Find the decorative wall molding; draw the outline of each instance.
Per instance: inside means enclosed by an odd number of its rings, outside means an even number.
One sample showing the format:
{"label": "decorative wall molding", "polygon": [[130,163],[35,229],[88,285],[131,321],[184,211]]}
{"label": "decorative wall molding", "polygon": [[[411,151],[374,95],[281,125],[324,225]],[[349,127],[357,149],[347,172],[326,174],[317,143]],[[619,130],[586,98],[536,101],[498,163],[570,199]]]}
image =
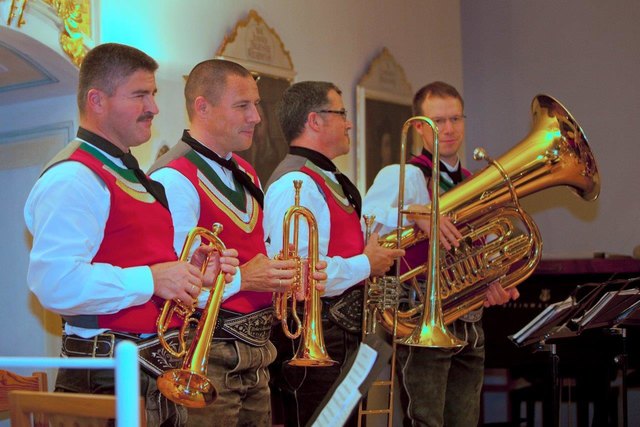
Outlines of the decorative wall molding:
{"label": "decorative wall molding", "polygon": [[58,41],[59,46],[74,65],[79,66],[87,52],[94,46],[94,34],[92,16],[92,0],[0,0],[0,24],[18,29],[31,36],[45,45],[51,46],[51,41],[43,35],[47,32],[35,26],[52,24],[55,28],[55,32],[59,34]]}
{"label": "decorative wall molding", "polygon": [[[354,163],[358,188],[363,193],[367,190],[380,168],[392,163],[398,163],[400,158],[400,143],[401,129],[404,121],[410,117],[413,94],[412,88],[406,77],[404,70],[391,54],[386,46],[372,61],[364,76],[360,80],[356,88],[357,132],[357,152],[354,158]],[[412,151],[408,146],[407,153]]]}
{"label": "decorative wall molding", "polygon": [[250,10],[247,18],[238,22],[232,32],[226,36],[217,52],[216,57],[236,62],[253,72],[286,79],[292,81],[296,75],[290,55],[279,36],[273,28],[268,26],[259,14],[254,10]]}

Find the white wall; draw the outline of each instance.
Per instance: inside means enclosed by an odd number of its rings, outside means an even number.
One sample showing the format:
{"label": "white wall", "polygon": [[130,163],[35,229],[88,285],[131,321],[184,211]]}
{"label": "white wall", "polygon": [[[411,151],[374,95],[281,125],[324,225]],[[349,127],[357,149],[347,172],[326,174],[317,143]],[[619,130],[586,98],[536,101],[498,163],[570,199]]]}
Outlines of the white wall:
{"label": "white wall", "polygon": [[[482,144],[496,157],[521,140],[528,133],[531,119],[530,102],[537,93],[546,93],[553,96],[565,105],[584,129],[599,167],[602,184],[600,199],[594,203],[585,203],[563,187],[546,190],[528,198],[525,203],[541,229],[545,257],[588,257],[597,252],[631,255],[634,248],[640,244],[640,199],[637,195],[640,182],[637,118],[640,113],[640,82],[637,77],[640,73],[640,3],[634,0],[619,0],[611,3],[594,0],[483,1],[462,0],[461,5],[464,83],[467,118],[467,142],[469,148]],[[469,160],[468,165],[478,167]]]}
{"label": "white wall", "polygon": [[[151,144],[136,152],[144,166],[149,164],[153,155],[162,144],[174,145],[186,124],[183,102],[183,75],[187,75],[193,66],[203,60],[211,58],[238,21],[245,18],[252,8],[278,33],[290,55],[297,75],[294,80],[329,80],[341,87],[350,118],[355,121],[355,86],[367,69],[370,62],[386,46],[405,71],[409,81],[416,88],[435,78],[448,80],[457,85],[462,85],[461,60],[461,41],[459,19],[459,1],[427,0],[405,0],[398,2],[383,0],[335,0],[313,1],[273,0],[268,1],[246,0],[191,0],[187,2],[175,0],[158,0],[152,10],[146,0],[111,0],[101,2],[101,40],[131,44],[145,51],[160,62],[158,99],[161,112],[154,124],[155,134]],[[354,178],[353,157],[346,156],[338,160],[338,166]],[[352,147],[355,143],[355,128],[352,133]]]}

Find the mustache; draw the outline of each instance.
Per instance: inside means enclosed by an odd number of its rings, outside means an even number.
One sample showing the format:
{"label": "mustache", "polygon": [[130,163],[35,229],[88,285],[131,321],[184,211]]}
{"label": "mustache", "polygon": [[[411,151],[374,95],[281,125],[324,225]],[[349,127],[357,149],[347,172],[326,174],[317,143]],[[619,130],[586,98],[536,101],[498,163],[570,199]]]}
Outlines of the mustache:
{"label": "mustache", "polygon": [[138,117],[137,121],[139,122],[143,121],[152,120],[154,116],[155,115],[149,112],[147,112]]}

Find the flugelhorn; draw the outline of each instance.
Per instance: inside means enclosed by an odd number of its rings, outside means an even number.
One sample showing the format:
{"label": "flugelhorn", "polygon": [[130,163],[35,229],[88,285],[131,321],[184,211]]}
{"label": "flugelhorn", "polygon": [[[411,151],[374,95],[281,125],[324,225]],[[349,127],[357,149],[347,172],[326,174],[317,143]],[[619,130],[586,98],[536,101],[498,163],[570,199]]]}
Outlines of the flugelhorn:
{"label": "flugelhorn", "polygon": [[[300,342],[295,356],[287,363],[292,366],[315,367],[331,366],[337,363],[329,357],[324,342],[321,315],[322,305],[319,292],[316,288],[316,281],[313,277],[319,257],[319,248],[317,222],[312,212],[308,209],[300,205],[300,193],[302,181],[294,179],[295,197],[295,204],[287,210],[283,219],[283,245],[278,259],[287,260],[293,260],[297,261],[296,274],[293,285],[289,291],[282,293],[274,293],[275,317],[281,321],[283,330],[286,336],[292,339],[300,337]],[[299,226],[299,219],[305,219],[308,226],[308,264],[299,255],[298,246]],[[296,294],[300,289],[304,289],[304,317],[301,322],[296,311]],[[291,332],[288,325],[289,300],[291,300],[291,314],[297,326],[295,331]],[[293,242],[290,241],[290,233],[293,220]]]}
{"label": "flugelhorn", "polygon": [[[444,322],[441,303],[440,286],[439,247],[439,216],[440,212],[439,205],[439,183],[440,179],[438,130],[431,119],[423,116],[416,116],[407,120],[403,126],[401,141],[401,155],[398,206],[398,218],[397,241],[400,242],[404,211],[404,171],[406,160],[406,145],[407,133],[415,121],[420,121],[429,125],[432,131],[433,139],[433,163],[431,179],[431,191],[432,197],[431,206],[430,243],[428,255],[426,291],[423,311],[420,321],[410,335],[398,341],[399,344],[414,346],[438,348],[458,348],[467,344],[449,332]],[[394,325],[395,332],[397,335],[397,325]],[[399,266],[396,273],[399,274]]]}
{"label": "flugelhorn", "polygon": [[[207,371],[209,352],[225,286],[225,275],[221,270],[216,278],[214,285],[199,320],[193,316],[195,309],[176,301],[166,301],[157,323],[158,335],[165,349],[176,357],[184,357],[181,368],[166,371],[157,380],[157,387],[164,396],[177,403],[192,408],[201,408],[213,402],[217,396],[217,392],[213,384],[206,375]],[[179,259],[184,262],[188,259],[191,248],[197,237],[204,238],[220,255],[226,249],[224,244],[218,236],[222,230],[222,224],[215,223],[211,230],[201,227],[194,227],[187,236]],[[179,351],[173,350],[164,337],[174,313],[184,319],[179,336]],[[191,324],[197,324],[193,339],[188,349],[186,344],[187,330]],[[208,255],[203,263],[201,271],[205,273],[209,257]]]}
{"label": "flugelhorn", "polygon": [[[492,159],[481,149],[474,150],[474,158],[489,162],[486,167],[439,197],[440,213],[449,217],[463,235],[459,248],[441,253],[439,271],[444,319],[447,324],[467,313],[482,306],[487,288],[492,282],[498,282],[505,289],[515,286],[530,276],[540,260],[542,253],[542,241],[539,230],[531,217],[521,207],[519,199],[544,189],[561,185],[568,186],[584,200],[591,201],[597,199],[600,188],[600,179],[596,163],[583,130],[564,106],[548,95],[537,95],[532,102],[532,129],[528,135],[500,158]],[[426,235],[413,228],[405,227],[380,238],[382,246],[407,248],[425,239]],[[422,310],[424,297],[417,293],[418,297],[412,307],[398,313],[397,332],[398,336],[406,336],[414,331]],[[401,275],[400,282],[409,281],[419,275],[432,272],[429,266],[422,264]],[[394,329],[394,313],[388,309],[382,316],[381,323],[386,330]]]}

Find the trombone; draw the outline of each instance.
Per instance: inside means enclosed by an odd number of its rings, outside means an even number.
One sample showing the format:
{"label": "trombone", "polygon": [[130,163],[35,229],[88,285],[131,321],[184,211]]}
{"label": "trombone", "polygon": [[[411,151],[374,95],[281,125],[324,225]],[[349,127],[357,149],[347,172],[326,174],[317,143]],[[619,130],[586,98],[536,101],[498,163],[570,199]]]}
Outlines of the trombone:
{"label": "trombone", "polygon": [[[225,283],[225,274],[220,270],[199,321],[194,315],[195,308],[187,306],[178,301],[167,300],[157,322],[158,335],[163,346],[169,353],[176,357],[184,357],[181,368],[166,371],[157,380],[157,386],[161,393],[170,400],[187,407],[196,408],[201,408],[213,403],[217,396],[217,392],[212,382],[206,377],[209,352],[222,299]],[[217,237],[223,228],[221,224],[215,223],[211,231],[202,227],[194,227],[187,236],[180,257],[180,261],[187,261],[192,246],[197,237],[203,237],[221,254],[226,249],[224,243]],[[179,336],[179,350],[175,351],[166,341],[165,334],[169,326],[174,313],[184,319]],[[194,337],[188,350],[186,343],[187,330],[191,324],[197,324]],[[201,268],[203,275],[206,270],[209,259],[208,255]]]}
{"label": "trombone", "polygon": [[[404,172],[406,160],[406,134],[414,122],[421,121],[429,125],[432,131],[433,139],[433,163],[431,179],[431,192],[432,196],[431,209],[430,245],[428,255],[426,292],[424,307],[421,320],[410,335],[397,341],[400,344],[414,346],[438,348],[460,348],[467,344],[450,333],[445,324],[442,308],[442,301],[440,293],[439,226],[439,183],[440,179],[438,130],[431,119],[423,116],[413,116],[404,123],[402,131],[398,208],[398,216],[397,243],[401,242],[403,215],[409,212],[404,210]],[[399,262],[396,267],[396,276],[400,275]],[[397,326],[397,312],[396,316],[394,330]]]}

